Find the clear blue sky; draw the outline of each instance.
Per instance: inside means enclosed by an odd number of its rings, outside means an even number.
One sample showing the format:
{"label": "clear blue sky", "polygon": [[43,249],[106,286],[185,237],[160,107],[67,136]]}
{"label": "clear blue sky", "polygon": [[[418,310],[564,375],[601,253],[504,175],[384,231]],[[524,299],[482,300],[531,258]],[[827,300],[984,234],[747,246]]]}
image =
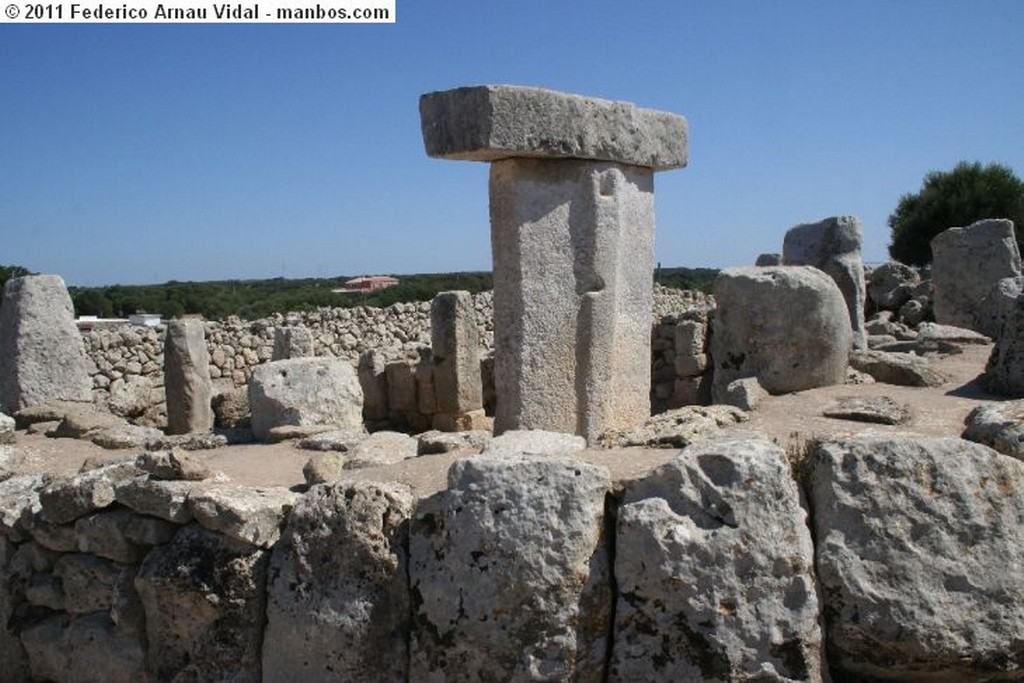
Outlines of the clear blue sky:
{"label": "clear blue sky", "polygon": [[788,227],[833,215],[856,214],[864,224],[866,261],[884,261],[889,237],[886,221],[901,194],[918,190],[925,172],[950,169],[961,159],[1004,163],[1024,177],[1024,0],[742,1],[738,0],[540,1],[397,0],[397,23],[389,25],[0,25],[0,262],[63,275],[68,284],[87,285],[217,279],[460,271],[490,269],[486,164],[427,159],[423,150],[417,105],[420,93],[485,82],[533,85],[622,100],[686,115],[691,125],[691,165],[656,176],[656,257],[665,266],[718,267],[752,263],[758,253],[778,250]]}

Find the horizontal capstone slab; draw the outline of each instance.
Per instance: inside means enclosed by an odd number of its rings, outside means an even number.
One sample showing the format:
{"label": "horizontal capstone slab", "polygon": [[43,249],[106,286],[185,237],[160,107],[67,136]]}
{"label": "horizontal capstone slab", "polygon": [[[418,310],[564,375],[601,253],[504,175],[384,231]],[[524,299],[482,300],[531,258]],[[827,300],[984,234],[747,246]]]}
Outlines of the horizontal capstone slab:
{"label": "horizontal capstone slab", "polygon": [[421,95],[420,101],[421,127],[428,156],[460,160],[489,161],[515,157],[564,158],[609,161],[661,170],[684,167],[688,159],[688,124],[682,115],[637,107],[631,103],[593,98],[533,87],[486,85],[460,88]]}

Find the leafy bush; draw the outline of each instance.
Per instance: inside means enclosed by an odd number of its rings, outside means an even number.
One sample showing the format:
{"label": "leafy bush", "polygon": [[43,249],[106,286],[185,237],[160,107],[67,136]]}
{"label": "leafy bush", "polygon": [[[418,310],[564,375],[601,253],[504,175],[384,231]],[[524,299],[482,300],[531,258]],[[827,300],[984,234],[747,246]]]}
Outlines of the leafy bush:
{"label": "leafy bush", "polygon": [[1024,183],[1007,167],[997,164],[983,166],[979,163],[961,162],[950,172],[931,172],[925,178],[919,193],[903,195],[888,222],[892,232],[892,241],[888,249],[892,258],[903,263],[915,265],[926,265],[932,261],[930,242],[935,235],[951,227],[967,226],[976,221],[989,218],[1009,218],[1015,222],[1018,244],[1024,252]]}

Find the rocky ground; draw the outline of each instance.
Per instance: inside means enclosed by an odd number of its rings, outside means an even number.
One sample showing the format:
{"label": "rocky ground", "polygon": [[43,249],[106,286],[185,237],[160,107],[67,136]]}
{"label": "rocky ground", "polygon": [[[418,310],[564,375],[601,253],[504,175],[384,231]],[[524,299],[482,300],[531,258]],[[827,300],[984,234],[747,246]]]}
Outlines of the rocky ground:
{"label": "rocky ground", "polygon": [[[963,345],[963,353],[935,357],[931,365],[949,380],[935,388],[898,386],[884,383],[844,384],[766,398],[739,427],[762,432],[785,448],[796,448],[809,438],[859,434],[889,435],[911,433],[927,436],[961,436],[966,415],[978,404],[999,399],[986,393],[976,382],[992,349],[990,344]],[[235,483],[258,486],[304,487],[303,465],[311,458],[311,451],[297,448],[292,441],[274,444],[245,444],[193,452],[213,469],[226,473]],[[19,473],[70,473],[78,470],[87,460],[110,461],[133,456],[134,452],[103,449],[85,440],[59,439],[18,431],[15,447],[25,456],[15,469]],[[444,487],[449,466],[466,452],[456,452],[412,458],[395,465],[346,471],[345,478],[376,481],[396,481],[409,485],[415,495],[428,495]],[[909,409],[909,420],[899,425],[875,424],[825,417],[823,411],[843,397],[888,397]],[[672,459],[676,449],[587,449],[578,456],[608,466],[614,479],[630,479]]]}

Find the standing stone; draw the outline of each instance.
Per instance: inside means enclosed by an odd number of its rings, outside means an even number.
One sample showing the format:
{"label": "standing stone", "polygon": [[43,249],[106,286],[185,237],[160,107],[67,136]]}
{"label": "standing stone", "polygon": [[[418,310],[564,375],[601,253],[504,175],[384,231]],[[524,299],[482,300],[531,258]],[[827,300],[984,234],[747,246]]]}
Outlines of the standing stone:
{"label": "standing stone", "polygon": [[647,477],[627,484],[618,516],[615,569],[618,592],[610,679],[620,681],[729,681],[752,680],[821,681],[822,635],[818,624],[819,608],[813,577],[813,547],[804,509],[784,451],[767,441],[719,439],[690,446],[675,459]]}
{"label": "standing stone", "polygon": [[777,253],[763,253],[758,255],[755,261],[755,266],[763,267],[783,265],[782,260],[782,255]]}
{"label": "standing stone", "polygon": [[988,391],[1003,396],[1014,398],[1024,398],[1024,297],[1017,298],[1005,322],[1003,329],[992,350],[980,382]]}
{"label": "standing stone", "polygon": [[75,324],[73,306],[62,278],[55,275],[38,275],[14,278],[6,282],[0,314],[0,411],[12,414],[25,408],[55,401],[75,401],[92,402],[91,382],[83,340]]}
{"label": "standing stone", "polygon": [[843,297],[834,281],[818,269],[807,266],[781,266],[777,267],[743,267],[726,269],[716,278],[714,295],[718,305],[714,319],[711,340],[711,354],[714,364],[713,398],[715,403],[725,403],[726,389],[733,380],[753,376],[769,393],[778,394],[844,383],[852,334],[849,315]]}
{"label": "standing stone", "polygon": [[364,395],[363,416],[366,421],[378,421],[387,420],[389,415],[388,396],[388,389],[385,356],[379,351],[371,350],[362,353],[359,358],[358,367],[358,377]]}
{"label": "standing stone", "polygon": [[408,524],[414,502],[408,490],[400,485],[365,482],[346,482],[312,488],[291,513],[286,530],[271,557],[267,618],[263,649],[263,676],[266,681],[326,682],[342,680],[361,681],[400,681],[408,679],[408,640],[410,610],[407,577]]}
{"label": "standing stone", "polygon": [[475,681],[521,680],[588,681],[602,680],[611,610],[610,571],[606,541],[603,537],[605,498],[611,484],[608,469],[568,457],[546,456],[479,457],[455,461],[448,473],[449,490],[419,503],[410,534],[410,574],[413,615],[411,672],[417,672],[417,680]]}
{"label": "standing stone", "polygon": [[249,383],[249,396],[252,430],[257,439],[266,441],[272,428],[288,426],[334,426],[334,428],[362,427],[363,398],[362,391],[356,372],[348,362],[335,358],[315,357],[290,359],[265,363],[256,368]]}
{"label": "standing stone", "polygon": [[1021,258],[1016,241],[1013,221],[1004,219],[979,221],[965,228],[960,227],[950,228],[938,234],[931,242],[932,264],[933,307],[936,322],[970,329],[984,333],[979,324],[979,313],[984,314],[982,303],[1001,279],[1021,275]]}
{"label": "standing stone", "polygon": [[166,394],[168,434],[202,433],[211,431],[213,426],[212,393],[212,383],[209,373],[209,358],[203,324],[195,321],[174,321],[168,322],[164,348],[164,379]]}
{"label": "standing stone", "polygon": [[628,103],[600,100],[540,89],[509,86],[483,86],[426,94],[419,101],[424,141],[429,156],[491,162],[490,207],[494,278],[495,382],[498,398],[495,419],[496,434],[511,429],[540,429],[580,434],[592,442],[604,431],[640,422],[650,414],[650,312],[652,308],[653,238],[653,172],[686,165],[687,125],[684,117],[640,108]]}
{"label": "standing stone", "polygon": [[816,562],[829,648],[829,661],[837,680],[935,681],[1007,681],[1024,679],[1024,575],[1018,570],[1024,553],[1024,497],[1024,463],[999,454],[984,446],[953,438],[861,437],[821,444],[814,455],[807,486],[814,527]]}
{"label": "standing stone", "polygon": [[861,255],[862,239],[862,229],[859,219],[850,216],[828,218],[816,223],[799,225],[787,231],[784,241],[783,254],[783,265],[808,265],[820,269],[835,281],[846,302],[853,334],[853,347],[859,349],[867,348],[864,313],[866,293],[863,259]]}
{"label": "standing stone", "polygon": [[431,307],[431,343],[433,354],[433,371],[438,412],[456,415],[463,415],[483,408],[482,389],[480,366],[479,336],[473,299],[469,292],[463,291],[440,292],[433,300]]}
{"label": "standing stone", "polygon": [[1001,335],[1004,327],[1013,314],[1017,302],[1024,290],[1024,275],[999,279],[983,300],[975,315],[977,330],[982,334],[997,340]]}
{"label": "standing stone", "polygon": [[275,361],[293,358],[308,357],[314,356],[314,342],[311,330],[306,327],[285,326],[275,329],[274,342],[271,360]]}

